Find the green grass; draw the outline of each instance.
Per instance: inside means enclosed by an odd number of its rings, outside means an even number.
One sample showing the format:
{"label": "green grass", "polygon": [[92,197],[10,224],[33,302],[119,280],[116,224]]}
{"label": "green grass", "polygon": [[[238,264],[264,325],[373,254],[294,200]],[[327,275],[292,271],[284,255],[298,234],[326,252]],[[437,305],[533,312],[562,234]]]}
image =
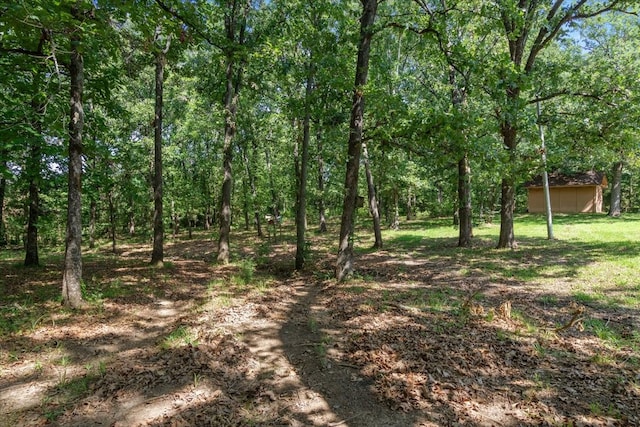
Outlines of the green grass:
{"label": "green grass", "polygon": [[640,214],[626,214],[621,218],[610,218],[602,214],[559,215],[554,216],[554,240],[548,240],[545,217],[538,215],[515,215],[514,230],[518,248],[514,250],[495,250],[500,228],[499,224],[483,225],[474,227],[473,248],[457,248],[457,231],[448,219],[436,219],[416,220],[402,224],[399,231],[385,230],[383,236],[386,250],[399,252],[407,256],[428,256],[431,260],[445,264],[455,261],[460,264],[458,271],[465,277],[471,277],[475,274],[488,277],[492,280],[511,283],[515,281],[532,288],[544,286],[550,289],[564,290],[579,302],[640,309],[640,246],[640,233],[629,233],[640,228]]}
{"label": "green grass", "polygon": [[187,327],[183,326],[179,326],[166,337],[165,337],[160,346],[164,350],[175,348],[187,345],[197,346],[198,344],[195,336]]}

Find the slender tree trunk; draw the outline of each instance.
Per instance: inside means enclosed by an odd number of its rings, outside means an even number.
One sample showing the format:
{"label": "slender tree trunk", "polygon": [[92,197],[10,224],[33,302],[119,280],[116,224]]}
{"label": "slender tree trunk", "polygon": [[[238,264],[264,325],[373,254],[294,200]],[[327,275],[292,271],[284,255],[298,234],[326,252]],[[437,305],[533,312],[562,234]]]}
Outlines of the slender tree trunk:
{"label": "slender tree trunk", "polygon": [[[464,129],[457,128],[457,145],[463,147],[455,147],[465,149],[463,156],[458,161],[458,178],[457,182],[458,202],[456,213],[454,215],[454,222],[459,228],[459,234],[458,247],[467,247],[471,246],[472,231],[472,212],[471,189],[471,175],[469,159],[466,149]],[[451,86],[451,99],[452,105],[456,112],[461,113],[466,102],[466,92],[465,88],[461,86],[456,68],[451,65],[449,67],[449,82]],[[447,57],[451,60],[449,53],[451,49],[447,49]]]}
{"label": "slender tree trunk", "polygon": [[325,181],[324,174],[324,160],[322,151],[323,149],[322,134],[321,125],[319,122],[316,131],[316,138],[318,155],[317,159],[318,173],[318,194],[319,192],[318,201],[319,227],[320,234],[327,232],[326,216],[324,194]]}
{"label": "slender tree trunk", "polygon": [[132,207],[129,211],[128,232],[132,238],[135,234],[136,230],[135,215],[133,208],[133,201],[132,201],[130,206]]}
{"label": "slender tree trunk", "polygon": [[614,217],[619,217],[621,214],[621,184],[622,178],[623,164],[622,160],[614,163],[612,171],[611,191],[611,195],[610,208],[607,216]]}
{"label": "slender tree trunk", "polygon": [[153,188],[154,209],[153,218],[153,247],[151,259],[151,264],[162,267],[164,254],[163,248],[164,236],[163,207],[163,181],[162,140],[163,100],[164,69],[166,62],[165,52],[156,52],[155,85],[155,106],[154,129],[154,165]]}
{"label": "slender tree trunk", "polygon": [[[413,213],[413,198],[412,189],[411,185],[409,185],[407,191],[407,200],[406,205],[407,207],[406,218],[408,221],[413,219],[414,214]],[[441,191],[439,187],[438,189],[438,199],[440,205],[441,203]]]}
{"label": "slender tree trunk", "polygon": [[89,236],[89,248],[95,248],[95,233],[97,217],[97,203],[94,197],[91,197],[90,202],[90,213]]}
{"label": "slender tree trunk", "polygon": [[212,210],[210,205],[207,205],[205,213],[205,216],[204,229],[208,231],[211,227],[211,221],[213,214],[212,215]]}
{"label": "slender tree trunk", "polygon": [[[24,266],[39,266],[38,236],[38,223],[40,207],[39,188],[41,164],[41,149],[39,137],[38,140],[33,140],[27,162],[27,174],[29,178],[28,197],[28,216],[26,240],[26,250]],[[37,129],[41,126],[37,124]]]}
{"label": "slender tree trunk", "polygon": [[179,219],[177,213],[175,209],[175,201],[171,199],[171,211],[170,215],[171,219],[172,237],[175,240],[177,236],[178,232],[178,223]]}
{"label": "slender tree trunk", "polygon": [[370,162],[366,145],[363,142],[362,146],[362,150],[365,168],[365,173],[367,181],[369,208],[369,210],[372,216],[375,241],[373,247],[377,249],[382,249],[383,245],[381,230],[381,223],[373,176],[371,171]]}
{"label": "slender tree trunk", "polygon": [[345,191],[343,205],[336,270],[336,277],[338,281],[344,281],[353,271],[353,243],[352,236],[356,206],[358,175],[362,144],[364,112],[364,89],[367,84],[371,42],[373,34],[373,26],[375,19],[379,0],[362,0],[363,10],[360,22],[360,36],[356,69],[355,85],[352,104],[350,123],[350,133],[348,147],[348,159],[345,180]]}
{"label": "slender tree trunk", "polygon": [[[4,247],[8,244],[7,237],[6,228],[4,218],[4,204],[7,182],[4,174],[0,174],[0,247]],[[3,150],[0,154],[0,158],[2,159],[2,163],[0,169],[6,169],[7,163],[5,159],[7,152]]]}
{"label": "slender tree trunk", "polygon": [[247,143],[247,148],[242,151],[245,168],[245,172],[248,178],[250,190],[251,207],[249,209],[253,209],[253,215],[258,237],[264,237],[260,215],[260,209],[257,200],[258,196],[257,191],[256,178],[252,170],[252,164],[255,164],[255,154],[257,150],[255,142],[251,145],[252,151],[249,153],[249,146]]}
{"label": "slender tree trunk", "polygon": [[308,72],[305,93],[305,113],[303,121],[303,131],[302,144],[300,156],[299,184],[296,211],[296,246],[295,269],[300,271],[304,266],[305,257],[306,211],[307,188],[310,136],[311,108],[310,105],[312,93],[314,89],[314,77],[315,71],[313,63],[313,55],[310,55],[308,67]]}
{"label": "slender tree trunk", "polygon": [[108,195],[109,211],[110,231],[112,247],[112,253],[116,254],[116,216],[114,204],[113,199],[113,191],[111,190]]}
{"label": "slender tree trunk", "polygon": [[471,246],[472,230],[472,210],[470,169],[468,156],[466,152],[458,163],[458,210],[459,234],[458,247],[467,247]]}
{"label": "slender tree trunk", "polygon": [[[77,29],[71,36],[71,56],[70,60],[71,100],[69,131],[68,202],[65,260],[63,276],[62,291],[63,303],[72,308],[82,308],[85,304],[81,293],[82,273],[82,261],[81,248],[82,232],[81,199],[82,151],[82,133],[84,121],[84,116],[82,100],[83,90],[83,60],[80,50],[80,35]],[[77,15],[78,11],[74,9],[72,14]]]}
{"label": "slender tree trunk", "polygon": [[250,226],[249,205],[249,197],[248,192],[249,194],[247,179],[246,177],[243,177],[242,182],[243,204],[243,214],[244,220],[245,226],[244,224],[245,231],[248,231]]}
{"label": "slender tree trunk", "polygon": [[[97,198],[100,193],[100,189],[99,185],[95,185],[95,188],[92,189],[94,194],[90,195],[89,224],[89,248],[91,249],[95,248],[95,237],[97,218]],[[92,161],[91,169],[95,174],[96,168],[96,162],[97,164],[96,156],[93,156]]]}
{"label": "slender tree trunk", "polygon": [[[254,211],[254,217],[257,234],[260,237],[265,237],[262,229],[262,224],[260,204],[258,202],[258,196],[256,180],[255,174],[251,173],[250,176],[250,181],[252,201],[252,207]],[[256,164],[256,160],[257,148],[255,141],[254,141],[250,158],[253,161],[250,163]],[[247,166],[249,166],[249,162],[247,162]],[[248,169],[251,171],[251,168]]]}
{"label": "slender tree trunk", "polygon": [[226,75],[225,112],[225,125],[223,155],[223,179],[221,197],[221,207],[219,220],[220,224],[220,232],[218,244],[218,254],[217,259],[219,263],[228,264],[230,257],[230,238],[231,216],[232,176],[233,141],[236,130],[237,92],[235,92],[233,79],[234,75],[235,62],[232,56],[228,55],[227,60]]}
{"label": "slender tree trunk", "polygon": [[271,158],[271,155],[268,147],[265,150],[265,157],[269,181],[271,197],[272,201],[271,202],[271,214],[277,217],[280,213],[280,205],[273,178]]}
{"label": "slender tree trunk", "polygon": [[393,187],[393,201],[394,205],[393,218],[390,227],[393,230],[398,230],[399,228],[399,195],[397,187]]}

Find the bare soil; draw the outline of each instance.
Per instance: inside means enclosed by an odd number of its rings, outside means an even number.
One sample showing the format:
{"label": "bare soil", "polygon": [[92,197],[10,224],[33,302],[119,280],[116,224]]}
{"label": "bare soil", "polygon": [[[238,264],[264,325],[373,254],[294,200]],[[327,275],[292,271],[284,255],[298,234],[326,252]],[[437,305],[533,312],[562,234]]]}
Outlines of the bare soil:
{"label": "bare soil", "polygon": [[63,309],[56,303],[61,267],[58,261],[32,271],[3,261],[2,304],[13,311],[17,331],[0,337],[0,425],[15,426],[440,426],[577,426],[640,425],[640,375],[637,352],[631,348],[611,346],[580,326],[585,318],[603,319],[623,334],[637,333],[637,313],[577,304],[561,289],[532,289],[518,283],[502,283],[480,273],[462,275],[463,262],[430,258],[428,254],[401,255],[382,251],[358,255],[359,277],[341,285],[331,280],[332,256],[317,253],[305,272],[292,271],[294,247],[281,242],[268,242],[268,250],[256,255],[256,241],[240,248],[241,257],[257,259],[257,268],[248,283],[243,283],[241,265],[215,266],[214,241],[196,239],[167,244],[165,268],[150,267],[148,246],[122,246],[118,255],[97,254],[84,261],[85,293],[94,297],[90,309],[78,313]]}

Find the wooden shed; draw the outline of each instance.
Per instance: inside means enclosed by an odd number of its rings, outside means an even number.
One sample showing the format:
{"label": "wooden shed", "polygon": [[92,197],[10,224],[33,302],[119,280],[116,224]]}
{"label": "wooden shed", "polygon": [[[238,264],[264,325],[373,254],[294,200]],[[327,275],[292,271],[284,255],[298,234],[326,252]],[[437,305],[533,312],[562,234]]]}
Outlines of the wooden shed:
{"label": "wooden shed", "polygon": [[[608,185],[606,177],[603,173],[590,171],[585,173],[570,175],[555,173],[549,173],[549,186],[552,212],[571,213],[601,213],[603,208],[603,190]],[[545,213],[545,206],[542,176],[538,176],[525,184],[528,192],[528,213]]]}

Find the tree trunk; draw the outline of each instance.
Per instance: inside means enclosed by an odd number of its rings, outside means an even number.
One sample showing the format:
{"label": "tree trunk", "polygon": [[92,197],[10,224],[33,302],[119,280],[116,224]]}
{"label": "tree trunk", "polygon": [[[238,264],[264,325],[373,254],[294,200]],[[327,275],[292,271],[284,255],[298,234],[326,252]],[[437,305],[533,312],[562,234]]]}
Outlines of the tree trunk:
{"label": "tree trunk", "polygon": [[360,22],[360,37],[356,67],[355,86],[353,96],[350,123],[350,133],[348,147],[348,159],[345,180],[345,191],[343,205],[336,270],[336,277],[338,281],[344,281],[353,271],[353,244],[352,237],[356,204],[358,176],[362,142],[364,111],[364,89],[367,83],[371,42],[373,34],[373,26],[377,12],[378,0],[362,0],[363,10]]}
{"label": "tree trunk", "polygon": [[514,235],[513,227],[514,219],[513,219],[515,204],[515,186],[513,178],[509,177],[505,177],[502,179],[501,190],[501,219],[499,240],[497,248],[510,248],[515,249],[517,246]]}
{"label": "tree trunk", "polygon": [[619,217],[621,214],[621,185],[623,166],[623,161],[619,161],[614,163],[612,171],[611,191],[611,195],[610,208],[607,216],[614,217]]}
{"label": "tree trunk", "polygon": [[314,77],[315,71],[313,63],[313,56],[310,55],[308,67],[308,72],[305,91],[305,110],[303,122],[303,131],[302,144],[300,156],[300,164],[297,196],[296,217],[296,246],[295,269],[302,270],[305,259],[306,209],[309,154],[310,136],[311,109],[310,105],[312,93],[314,89]]}
{"label": "tree trunk", "polygon": [[224,108],[225,114],[225,124],[223,154],[223,179],[221,197],[221,205],[219,221],[220,223],[217,261],[224,264],[229,263],[230,257],[230,238],[231,216],[232,178],[232,165],[233,149],[232,145],[236,130],[237,94],[234,89],[234,80],[235,62],[231,54],[227,56],[226,78],[226,88]]}
{"label": "tree trunk", "polygon": [[30,140],[29,154],[26,164],[26,174],[29,182],[28,191],[28,216],[26,240],[25,248],[26,250],[24,266],[39,266],[38,231],[38,224],[40,212],[40,188],[42,165],[42,117],[46,109],[46,105],[33,99],[31,106],[35,117],[32,122],[32,126],[36,136]]}
{"label": "tree trunk", "polygon": [[208,204],[205,211],[205,217],[204,228],[207,232],[211,227],[212,218],[213,216],[211,206]]}
{"label": "tree trunk", "polygon": [[[39,187],[41,168],[41,143],[38,136],[38,140],[33,140],[30,149],[29,158],[27,161],[27,175],[29,179],[28,196],[28,216],[26,240],[25,250],[26,250],[24,266],[39,266],[38,237],[38,222],[40,206],[39,191]],[[39,124],[35,126],[37,131],[41,127]]]}
{"label": "tree trunk", "polygon": [[324,163],[322,149],[323,149],[321,125],[319,122],[316,132],[316,138],[318,155],[317,159],[318,173],[318,194],[319,192],[318,201],[319,227],[320,234],[327,232],[326,215],[325,209],[324,192],[325,183],[324,172]]}
{"label": "tree trunk", "polygon": [[156,53],[155,84],[155,106],[154,129],[154,165],[153,188],[154,209],[153,218],[153,247],[151,259],[151,264],[160,267],[163,265],[163,248],[164,234],[163,211],[163,188],[162,135],[163,105],[163,92],[164,70],[166,62],[165,52],[160,51]]}
{"label": "tree trunk", "polygon": [[256,178],[253,172],[252,164],[255,164],[255,154],[257,150],[256,144],[254,141],[251,146],[252,150],[250,153],[248,143],[246,149],[242,150],[244,165],[245,163],[245,172],[247,175],[249,183],[251,206],[246,210],[252,209],[258,237],[264,237],[264,232],[263,234],[260,213],[260,209],[257,200],[258,195],[257,192]]}
{"label": "tree trunk", "polygon": [[[265,237],[262,229],[261,212],[260,206],[258,203],[258,197],[256,179],[255,175],[252,173],[250,173],[250,181],[252,201],[252,207],[254,211],[255,227],[256,225],[257,235],[260,237]],[[255,140],[252,145],[252,150],[250,158],[253,164],[256,164],[257,146]],[[247,166],[249,166],[249,162],[247,162]],[[250,172],[252,168],[248,168]]]}
{"label": "tree trunk", "polygon": [[243,3],[237,0],[227,2],[228,9],[225,13],[224,23],[226,35],[226,41],[229,45],[225,50],[226,61],[225,80],[226,84],[224,102],[225,127],[223,149],[223,179],[221,195],[220,228],[217,261],[223,264],[229,263],[230,257],[231,202],[232,194],[232,176],[233,142],[236,131],[236,120],[238,100],[243,70],[242,64],[243,60],[239,61],[240,50],[244,48],[247,15],[250,7],[250,2]]}
{"label": "tree trunk", "polygon": [[367,181],[369,208],[369,210],[372,216],[375,241],[373,247],[376,249],[382,249],[383,245],[381,230],[380,217],[373,176],[371,171],[370,162],[366,145],[363,142],[362,146],[362,150],[365,168],[365,173]]}
{"label": "tree trunk", "polygon": [[[70,75],[71,99],[69,130],[68,203],[65,259],[62,288],[63,303],[72,308],[80,308],[84,306],[81,289],[82,277],[82,263],[81,246],[82,232],[81,199],[82,151],[82,134],[84,115],[82,102],[83,86],[83,59],[79,49],[80,37],[77,29],[71,36],[71,54],[69,71]],[[71,13],[75,15],[79,12],[74,9]]]}
{"label": "tree trunk", "polygon": [[[135,218],[135,214],[133,209],[130,209],[129,213],[128,232],[132,238],[135,234],[136,229]],[[133,208],[133,201],[131,205]]]}
{"label": "tree trunk", "polygon": [[[406,207],[407,205],[406,217],[407,221],[412,220],[413,218],[413,200],[412,189],[411,185],[409,185],[407,191],[407,198]],[[441,195],[441,190],[439,186],[438,189],[438,200],[439,204],[442,204]]]}
{"label": "tree trunk", "polygon": [[[501,219],[499,240],[497,248],[516,248],[517,244],[515,240],[513,227],[514,219],[513,219],[515,207],[515,180],[513,176],[513,172],[508,168],[506,175],[503,177],[501,187]],[[516,165],[517,129],[510,120],[505,119],[501,125],[501,133],[505,148],[509,150],[510,161],[510,165]],[[509,92],[514,104],[517,97],[516,92]]]}
{"label": "tree trunk", "polygon": [[269,180],[270,189],[271,197],[271,214],[276,217],[280,215],[280,204],[277,193],[275,187],[272,170],[271,156],[268,146],[265,150],[265,158]]}
{"label": "tree trunk", "polygon": [[[7,181],[4,174],[0,174],[0,248],[4,247],[8,244],[7,237],[6,228],[4,220],[4,204],[5,196]],[[4,149],[0,154],[0,158],[2,159],[2,163],[0,166],[0,170],[4,170],[7,166],[7,162],[5,158],[7,153]]]}
{"label": "tree trunk", "polygon": [[393,192],[393,204],[394,202],[393,218],[389,227],[393,230],[398,230],[399,228],[399,196],[397,187],[394,187]]}
{"label": "tree trunk", "polygon": [[175,201],[171,199],[171,213],[170,213],[172,229],[172,238],[175,240],[177,236],[179,228],[179,218],[177,213],[175,209]]}
{"label": "tree trunk", "polygon": [[469,161],[467,153],[465,153],[458,163],[458,210],[459,234],[458,247],[467,247],[471,246],[472,230],[472,213],[471,190],[471,179]]}
{"label": "tree trunk", "polygon": [[89,236],[89,248],[95,248],[95,233],[97,217],[97,203],[94,197],[91,197],[90,204],[90,213]]}
{"label": "tree trunk", "polygon": [[111,190],[108,195],[109,211],[110,230],[112,247],[112,253],[116,254],[116,228],[115,209],[113,201],[113,191]]}

